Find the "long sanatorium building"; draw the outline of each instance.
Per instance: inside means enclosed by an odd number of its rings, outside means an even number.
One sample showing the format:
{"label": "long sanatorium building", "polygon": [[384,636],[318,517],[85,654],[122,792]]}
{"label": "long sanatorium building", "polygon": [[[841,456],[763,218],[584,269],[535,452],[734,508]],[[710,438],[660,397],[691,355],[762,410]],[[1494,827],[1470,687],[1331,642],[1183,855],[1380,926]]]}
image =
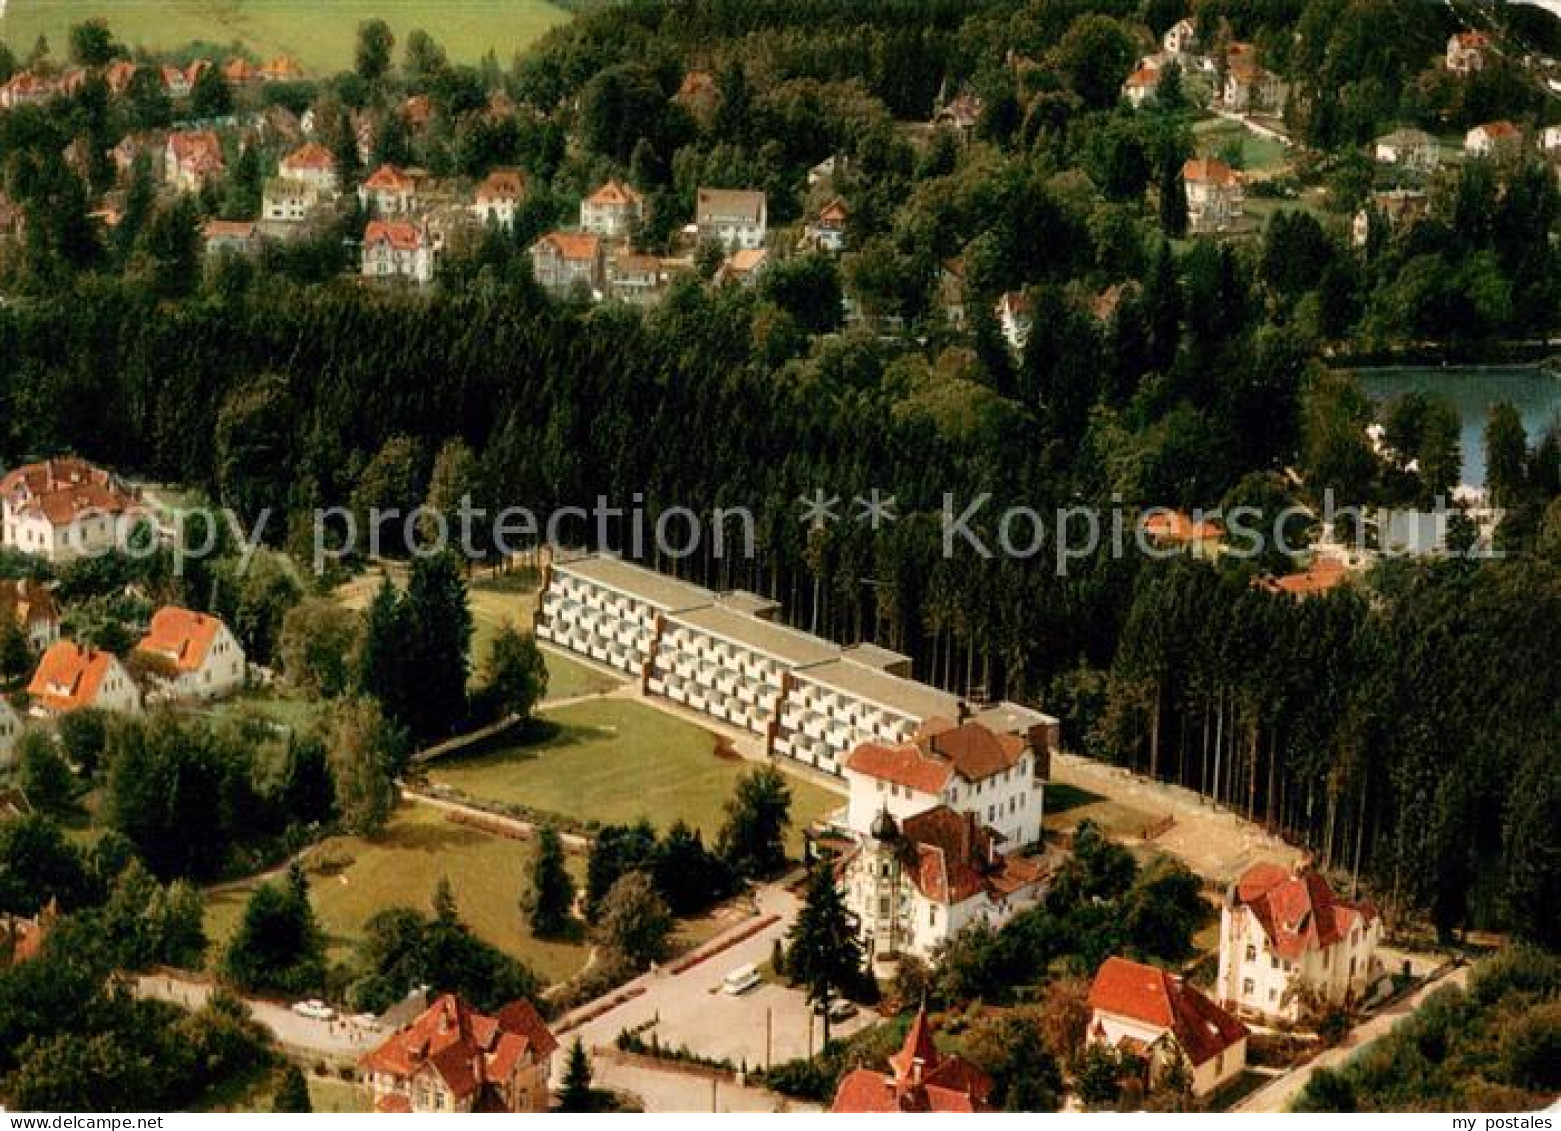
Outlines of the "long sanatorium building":
{"label": "long sanatorium building", "polygon": [[977,720],[995,732],[1023,735],[1045,760],[1058,744],[1058,720],[1014,703],[970,706],[958,697],[909,678],[910,658],[868,643],[843,647],[776,622],[778,603],[744,591],[718,593],[609,556],[594,555],[556,561],[545,570],[536,619],[538,638],[638,679],[644,690],[763,737],[766,751],[838,776],[846,755],[862,742],[905,743],[930,719]]}

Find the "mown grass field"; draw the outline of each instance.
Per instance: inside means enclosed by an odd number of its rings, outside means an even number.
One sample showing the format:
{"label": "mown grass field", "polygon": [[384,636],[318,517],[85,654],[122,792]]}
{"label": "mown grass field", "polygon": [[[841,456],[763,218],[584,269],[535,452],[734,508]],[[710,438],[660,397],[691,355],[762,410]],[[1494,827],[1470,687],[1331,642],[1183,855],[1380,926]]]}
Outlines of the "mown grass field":
{"label": "mown grass field", "polygon": [[545,32],[569,18],[567,13],[545,0],[185,0],[0,0],[0,38],[20,53],[29,50],[39,35],[46,35],[56,57],[65,58],[69,26],[97,16],[107,19],[117,39],[133,48],[172,49],[197,41],[223,46],[238,42],[262,58],[281,53],[291,54],[310,75],[324,75],[353,66],[357,28],[362,21],[377,17],[388,21],[401,45],[410,31],[421,27],[435,37],[455,62],[475,63],[491,48],[503,64]]}
{"label": "mown grass field", "polygon": [[1239,152],[1239,166],[1249,172],[1268,174],[1280,170],[1288,163],[1288,151],[1279,141],[1258,134],[1226,119],[1210,118],[1196,123],[1193,129],[1197,151],[1200,156],[1224,157],[1227,149]]}
{"label": "mown grass field", "polygon": [[[544,740],[440,761],[429,767],[429,779],[478,798],[609,823],[631,822],[645,815],[662,831],[680,818],[712,838],[718,833],[725,804],[739,776],[752,767],[747,762],[716,757],[714,735],[695,724],[643,704],[617,699],[600,699],[545,711],[542,716],[558,729]],[[792,790],[793,852],[800,846],[800,829],[843,803],[843,798],[811,783],[788,777]]]}
{"label": "mown grass field", "polygon": [[[549,980],[563,980],[583,966],[587,952],[584,943],[544,941],[531,936],[518,905],[527,883],[533,846],[449,821],[443,813],[424,806],[402,806],[382,833],[372,838],[334,837],[324,842],[310,857],[307,866],[316,916],[330,938],[333,957],[345,957],[375,913],[399,905],[427,911],[433,891],[441,876],[450,880],[462,918],[478,936],[522,960]],[[207,906],[206,929],[215,951],[229,940],[255,884],[250,882],[212,894]],[[584,858],[571,856],[569,865],[583,883]]]}

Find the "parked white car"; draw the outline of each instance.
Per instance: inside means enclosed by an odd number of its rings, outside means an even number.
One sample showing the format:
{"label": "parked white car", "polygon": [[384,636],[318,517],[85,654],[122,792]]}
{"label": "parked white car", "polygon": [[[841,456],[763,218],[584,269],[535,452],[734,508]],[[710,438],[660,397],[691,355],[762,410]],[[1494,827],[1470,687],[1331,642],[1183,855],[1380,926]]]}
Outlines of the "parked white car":
{"label": "parked white car", "polygon": [[291,1008],[294,1013],[307,1018],[320,1021],[330,1021],[336,1017],[336,1011],[317,998],[295,1003]]}
{"label": "parked white car", "polygon": [[724,993],[733,996],[738,996],[758,986],[762,982],[762,978],[754,964],[748,964],[734,969],[727,974],[723,980],[722,988]]}

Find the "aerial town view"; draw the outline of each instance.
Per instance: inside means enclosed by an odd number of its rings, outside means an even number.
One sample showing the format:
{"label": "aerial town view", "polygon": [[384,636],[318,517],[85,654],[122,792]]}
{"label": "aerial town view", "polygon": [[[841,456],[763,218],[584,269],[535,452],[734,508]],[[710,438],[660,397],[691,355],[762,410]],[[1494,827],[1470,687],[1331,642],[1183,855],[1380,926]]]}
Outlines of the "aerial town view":
{"label": "aerial town view", "polygon": [[1442,1131],[1551,1128],[1561,1100],[1561,5],[1539,0],[0,0],[0,1113],[9,1125],[126,1131],[221,1115],[547,1113],[941,1114],[1405,1114]]}

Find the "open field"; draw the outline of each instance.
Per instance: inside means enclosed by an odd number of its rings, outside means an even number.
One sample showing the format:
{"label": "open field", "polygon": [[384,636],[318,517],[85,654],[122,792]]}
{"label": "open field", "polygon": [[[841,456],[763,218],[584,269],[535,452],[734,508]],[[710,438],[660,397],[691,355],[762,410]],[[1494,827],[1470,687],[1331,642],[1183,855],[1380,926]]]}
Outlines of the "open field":
{"label": "open field", "polygon": [[[724,804],[739,776],[751,767],[742,761],[715,757],[715,736],[697,725],[640,703],[617,699],[601,699],[542,712],[542,717],[558,729],[541,742],[442,760],[429,768],[430,780],[484,800],[523,805],[576,818],[621,824],[647,815],[663,830],[680,817],[710,838],[718,832]],[[812,784],[791,777],[793,827],[798,830],[843,803],[840,797]],[[794,835],[793,851],[800,845],[800,832]]]}
{"label": "open field", "polygon": [[172,49],[197,41],[225,47],[236,42],[262,58],[286,52],[313,76],[352,68],[357,30],[362,20],[384,18],[396,34],[398,52],[410,31],[421,28],[431,33],[454,61],[476,63],[491,48],[503,64],[545,32],[568,19],[568,14],[545,0],[334,0],[314,4],[303,0],[10,0],[0,4],[0,38],[23,55],[41,34],[47,37],[56,58],[65,58],[69,26],[89,18],[106,17],[117,39],[133,48]]}
{"label": "open field", "polygon": [[[332,957],[344,957],[374,914],[397,905],[427,911],[432,890],[442,876],[451,882],[462,919],[482,938],[521,959],[551,981],[573,975],[585,963],[586,949],[582,944],[536,940],[528,931],[518,905],[532,855],[531,845],[453,823],[441,813],[424,807],[402,806],[382,833],[372,839],[334,836],[310,854],[308,865],[312,902],[321,925],[330,937]],[[233,932],[254,884],[246,883],[215,892],[208,901],[206,928],[215,948],[224,945]],[[570,857],[571,870],[583,881],[584,858]]]}

